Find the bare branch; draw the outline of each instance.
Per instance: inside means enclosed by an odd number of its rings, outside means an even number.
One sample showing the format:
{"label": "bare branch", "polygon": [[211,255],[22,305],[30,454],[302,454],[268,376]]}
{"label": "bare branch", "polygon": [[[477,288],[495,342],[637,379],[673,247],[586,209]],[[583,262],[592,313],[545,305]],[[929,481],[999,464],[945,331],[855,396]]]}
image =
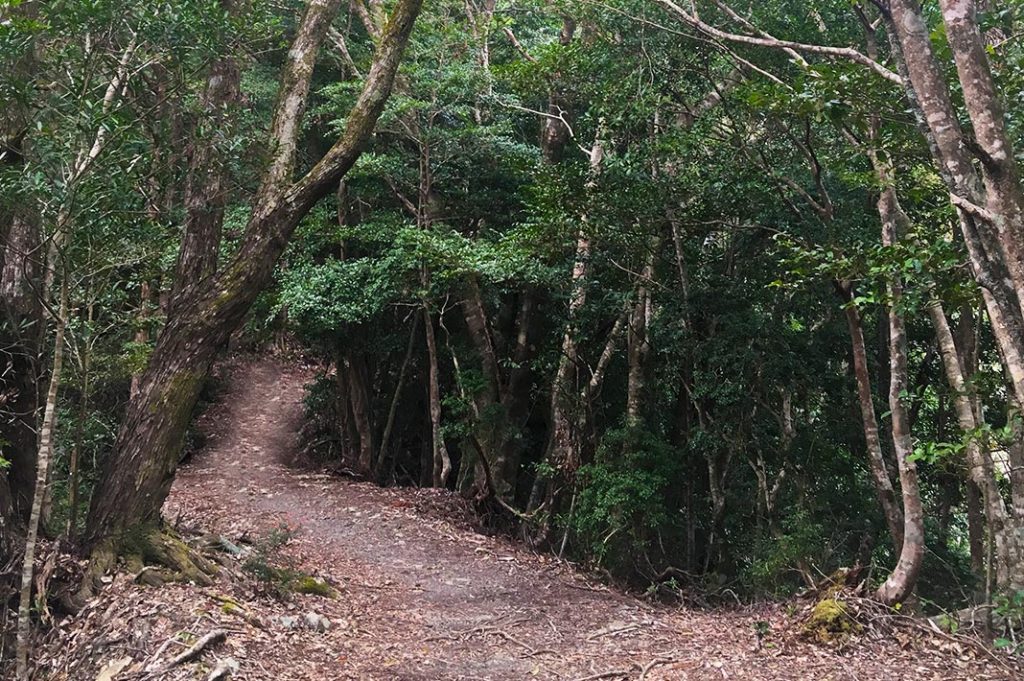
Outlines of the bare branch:
{"label": "bare branch", "polygon": [[953,205],[976,218],[983,220],[992,224],[996,224],[997,220],[996,216],[987,209],[974,203],[968,199],[950,192],[950,200]]}
{"label": "bare branch", "polygon": [[536,58],[531,55],[519,41],[513,32],[510,27],[505,27],[503,30],[511,43],[527,61],[536,62]]}
{"label": "bare branch", "polygon": [[[775,37],[767,32],[760,29],[747,19],[736,12],[720,0],[714,0],[717,7],[735,21],[748,30],[764,38],[775,40]],[[808,64],[804,57],[795,50],[791,48],[782,48],[790,57],[803,66],[807,66]]]}
{"label": "bare branch", "polygon": [[655,0],[660,4],[677,16],[686,24],[708,35],[721,40],[738,43],[783,50],[794,50],[798,52],[841,58],[867,67],[885,79],[902,86],[902,78],[896,73],[853,48],[828,46],[802,43],[766,37],[732,33],[718,29],[706,23],[671,0]]}
{"label": "bare branch", "polygon": [[331,42],[338,51],[346,65],[351,69],[354,75],[358,78],[364,77],[356,64],[347,47],[344,35],[332,26],[328,30],[328,37]]}

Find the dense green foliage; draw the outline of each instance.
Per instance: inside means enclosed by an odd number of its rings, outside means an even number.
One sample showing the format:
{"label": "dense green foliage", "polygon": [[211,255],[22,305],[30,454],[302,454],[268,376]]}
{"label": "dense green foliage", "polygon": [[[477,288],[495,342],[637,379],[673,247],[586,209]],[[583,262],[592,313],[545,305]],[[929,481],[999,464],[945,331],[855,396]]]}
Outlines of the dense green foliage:
{"label": "dense green foliage", "polygon": [[[859,312],[884,458],[896,470],[890,424],[888,307],[895,305],[908,327],[909,382],[906,395],[927,526],[920,596],[948,607],[968,601],[985,584],[982,512],[971,508],[965,445],[982,440],[995,452],[1016,447],[1012,401],[946,190],[900,87],[856,63],[808,55],[804,65],[784,51],[711,39],[646,0],[428,2],[373,142],[336,194],[307,215],[238,341],[263,344],[289,333],[324,367],[307,398],[306,444],[326,464],[389,484],[430,485],[437,481],[435,427],[453,466],[445,486],[476,500],[487,517],[548,549],[589,563],[630,584],[782,596],[843,567],[872,565],[878,582],[897,560],[869,467],[846,311]],[[234,254],[267,151],[260,146],[297,4],[252,4],[241,18],[216,2],[152,3],[43,3],[27,18],[0,25],[0,63],[15,64],[30,40],[46,46],[28,71],[0,71],[0,98],[24,108],[24,161],[0,168],[3,206],[36,205],[45,246],[35,255],[70,292],[69,370],[63,378],[50,533],[60,533],[67,518],[69,456],[76,452],[82,500],[112,445],[133,377],[143,368],[166,311],[185,208],[181,199],[190,158],[189,134],[209,123],[199,103],[208,63],[226,54],[241,60],[241,100],[228,107],[214,137],[228,174],[221,260]],[[356,0],[339,16],[316,69],[299,162],[317,159],[342,129],[372,56],[375,2],[364,16]],[[747,3],[736,8],[770,36],[868,50],[867,35],[848,1]],[[987,408],[984,429],[961,431],[927,311],[934,297],[941,298],[959,339],[976,338],[978,359],[968,383]],[[897,244],[883,244],[876,200],[881,189],[868,150],[893,163],[899,199],[912,224]],[[1021,51],[1010,39],[990,54],[1014,136],[1020,132]],[[562,465],[556,425],[560,400],[579,455],[575,466]],[[1018,2],[981,18],[1013,37],[1021,29]],[[708,2],[702,20],[739,32],[750,30]],[[950,74],[953,60],[936,14],[932,41]],[[431,363],[437,368],[439,420],[431,423]],[[874,27],[869,37],[891,67],[884,30]],[[124,81],[106,105],[103,98],[121,60]],[[102,149],[81,173],[74,167],[99,138]],[[41,382],[51,347],[38,356]],[[1010,499],[1010,481],[1000,472],[1001,491]]]}

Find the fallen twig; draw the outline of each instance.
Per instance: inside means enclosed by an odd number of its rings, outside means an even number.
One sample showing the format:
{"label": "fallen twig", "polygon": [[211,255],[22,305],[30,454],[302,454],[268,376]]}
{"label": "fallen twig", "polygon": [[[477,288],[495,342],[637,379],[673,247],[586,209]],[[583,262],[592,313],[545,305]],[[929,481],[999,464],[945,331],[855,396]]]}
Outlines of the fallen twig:
{"label": "fallen twig", "polygon": [[618,677],[628,677],[630,673],[628,670],[613,670],[575,679],[572,681],[596,681],[602,679]]}
{"label": "fallen twig", "polygon": [[598,632],[590,635],[586,638],[587,642],[594,642],[598,639],[607,636],[614,636],[623,633],[635,630],[640,628],[640,624],[631,624],[620,628]]}
{"label": "fallen twig", "polygon": [[507,632],[497,629],[493,629],[486,633],[492,633],[502,637],[503,638],[522,647],[528,651],[528,656],[533,657],[543,654],[547,654],[558,655],[558,653],[551,649],[536,649],[529,645],[521,641]]}
{"label": "fallen twig", "polygon": [[204,649],[223,640],[227,635],[227,631],[222,629],[218,629],[205,634],[186,650],[155,671],[154,674],[162,674],[179,665],[190,661],[198,657]]}
{"label": "fallen twig", "polygon": [[656,658],[641,667],[641,672],[638,681],[645,681],[650,671],[655,667],[664,664],[672,663],[674,660],[670,658]]}

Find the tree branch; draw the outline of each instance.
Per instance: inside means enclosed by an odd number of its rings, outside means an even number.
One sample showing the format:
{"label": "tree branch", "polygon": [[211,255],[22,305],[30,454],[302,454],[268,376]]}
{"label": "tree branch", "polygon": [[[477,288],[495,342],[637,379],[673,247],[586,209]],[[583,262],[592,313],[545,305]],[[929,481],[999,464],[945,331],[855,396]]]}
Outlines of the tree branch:
{"label": "tree branch", "polygon": [[670,0],[655,0],[661,5],[677,16],[686,24],[712,37],[722,40],[786,51],[793,50],[799,52],[840,58],[866,66],[877,74],[889,81],[902,86],[903,82],[899,75],[855,49],[802,43],[761,36],[753,36],[723,31],[708,24]]}

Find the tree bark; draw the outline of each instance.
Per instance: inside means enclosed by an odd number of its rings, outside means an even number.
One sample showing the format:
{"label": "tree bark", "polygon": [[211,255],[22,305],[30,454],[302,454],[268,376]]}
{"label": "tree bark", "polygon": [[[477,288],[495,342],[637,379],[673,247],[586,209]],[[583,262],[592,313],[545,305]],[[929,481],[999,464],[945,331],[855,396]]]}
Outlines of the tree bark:
{"label": "tree bark", "polygon": [[903,543],[903,513],[899,505],[882,449],[867,360],[867,353],[861,317],[853,302],[849,284],[840,284],[839,288],[846,301],[845,312],[851,339],[854,375],[857,384],[858,398],[867,450],[869,467],[875,486],[876,493],[886,521],[895,550],[900,551]]}
{"label": "tree bark", "polygon": [[650,348],[648,331],[653,313],[653,305],[651,290],[655,275],[655,258],[661,243],[660,235],[650,239],[650,249],[646,255],[643,268],[637,284],[636,298],[630,316],[629,331],[627,337],[627,350],[628,366],[627,379],[626,422],[628,428],[642,425],[644,393],[646,378],[646,361]]}
{"label": "tree bark", "polygon": [[[576,338],[579,317],[586,302],[591,252],[591,239],[585,214],[577,236],[575,253],[570,280],[570,290],[565,328],[563,332],[559,362],[551,390],[551,420],[549,442],[545,458],[551,469],[551,479],[536,478],[530,511],[542,505],[554,506],[563,490],[572,480],[581,463],[580,440],[581,434],[577,426],[580,406],[576,399],[579,392],[577,388],[579,359]],[[592,191],[595,187],[604,156],[604,144],[600,128],[590,152],[590,178],[586,186]]]}
{"label": "tree bark", "polygon": [[[994,178],[1000,164],[1013,163],[1012,149],[1001,142],[1002,116],[989,83],[984,83],[987,63],[977,64],[978,55],[971,45],[970,28],[950,17],[959,47],[953,46],[964,93],[979,97],[978,101],[968,103],[969,114],[985,127],[988,150],[980,149],[988,178],[984,187],[968,151],[973,144],[964,136],[957,117],[943,69],[932,48],[929,31],[916,0],[891,0],[888,23],[894,55],[900,67],[907,96],[918,116],[920,126],[958,212],[960,228],[966,244],[975,278],[982,290],[993,331],[1018,407],[1024,404],[1024,318],[1022,312],[1024,281],[1017,265],[1019,245],[1013,242],[1013,229],[999,231],[998,224],[1013,225],[1019,223],[1019,198],[1013,198],[1007,184],[1016,177],[1015,172]],[[973,3],[947,2],[942,4],[970,10]],[[963,74],[981,79],[978,83],[963,84]]]}
{"label": "tree bark", "polygon": [[384,464],[390,448],[392,434],[398,407],[405,384],[409,365],[413,356],[419,321],[419,315],[414,315],[405,354],[398,375],[394,392],[391,400],[385,425],[373,467],[375,477],[382,478]]}
{"label": "tree bark", "polygon": [[91,377],[93,342],[91,330],[95,306],[90,302],[87,309],[86,324],[81,355],[82,382],[80,388],[74,438],[69,459],[68,492],[68,517],[66,534],[69,539],[74,540],[78,531],[79,493],[79,475],[80,459],[91,388]]}
{"label": "tree bark", "polygon": [[1024,260],[1021,253],[1024,248],[1024,198],[1012,143],[1006,128],[1003,105],[991,72],[985,42],[980,31],[974,0],[941,0],[940,4],[948,42],[954,57],[966,107],[971,123],[980,158],[988,209],[1000,217],[994,225],[1018,296],[1024,293]]}
{"label": "tree bark", "polygon": [[345,371],[349,395],[348,400],[358,441],[358,450],[355,469],[362,475],[371,475],[375,450],[374,439],[374,427],[372,421],[373,412],[366,377],[367,370],[365,358],[352,352],[343,353],[342,366],[338,368]]}
{"label": "tree bark", "polygon": [[432,320],[428,307],[424,304],[423,310],[426,342],[428,353],[428,367],[429,377],[428,394],[431,426],[431,445],[433,469],[432,478],[433,487],[443,488],[447,485],[447,481],[451,471],[451,461],[445,444],[441,426],[441,411],[438,357],[436,338]]}
{"label": "tree bark", "polygon": [[[0,458],[11,464],[0,472],[0,566],[14,565],[16,556],[24,545],[24,528],[29,516],[36,456],[35,426],[39,403],[38,354],[44,324],[38,299],[32,295],[27,285],[39,283],[41,258],[39,225],[35,206],[9,194],[0,204],[0,378]],[[25,138],[29,123],[29,102],[12,99],[0,107],[0,171],[15,174],[24,166],[26,151]],[[30,41],[14,61],[6,66],[10,79],[31,78],[34,72],[34,44]],[[7,14],[31,19],[36,15],[38,3],[33,0],[7,7]],[[0,576],[0,588],[15,580],[12,573],[9,578]]]}
{"label": "tree bark", "polygon": [[39,291],[41,286],[45,256],[41,238],[39,222],[29,208],[15,213],[10,222],[4,250],[4,264],[0,282],[0,305],[4,317],[0,323],[0,362],[5,365],[3,387],[7,397],[2,406],[4,412],[0,428],[0,440],[4,440],[3,456],[12,464],[6,473],[12,498],[13,508],[22,523],[28,520],[32,501],[37,445],[37,419],[40,407],[40,374],[39,357],[45,325]]}
{"label": "tree bark", "polygon": [[984,509],[981,492],[969,478],[966,481],[966,502],[967,512],[969,549],[971,564],[971,570],[977,579],[979,584],[983,584],[985,577],[985,532]]}
{"label": "tree bark", "polygon": [[68,306],[68,286],[66,281],[62,283],[54,343],[54,352],[43,418],[40,428],[39,443],[34,490],[23,559],[17,629],[16,673],[19,680],[28,681],[29,677],[28,661],[31,644],[31,615],[33,575],[37,540],[53,451],[53,441],[57,415],[57,399],[63,363],[65,334]]}
{"label": "tree bark", "polygon": [[[902,546],[897,564],[889,576],[876,592],[877,598],[885,603],[891,604],[903,601],[911,595],[916,585],[921,568],[925,549],[924,514],[919,487],[908,413],[904,400],[908,389],[908,355],[905,322],[899,307],[902,299],[902,282],[895,276],[889,284],[889,332],[890,384],[889,397],[891,428],[901,485],[904,525]],[[878,201],[878,210],[881,218],[883,244],[890,247],[897,243],[908,222],[899,204],[890,178],[876,162],[876,170],[884,185]]]}
{"label": "tree bark", "polygon": [[[173,308],[190,290],[202,288],[216,271],[227,192],[225,187],[227,176],[223,154],[217,143],[226,134],[223,128],[228,124],[227,109],[238,103],[241,74],[236,58],[230,54],[216,59],[210,66],[206,84],[200,100],[200,116],[191,135],[188,172],[186,176],[184,194],[185,218],[183,234],[179,251],[170,303]],[[222,3],[230,13],[237,4],[234,0],[226,0]]]}
{"label": "tree bark", "polygon": [[94,556],[92,576],[107,566],[134,527],[155,526],[179,461],[184,431],[216,352],[242,322],[256,297],[270,279],[276,263],[302,217],[324,196],[333,190],[356,161],[370,137],[391,90],[398,65],[423,0],[399,0],[384,31],[361,94],[347,118],[345,130],[331,149],[298,181],[292,179],[301,120],[318,50],[341,0],[309,0],[285,64],[269,138],[274,155],[264,177],[238,253],[224,270],[188,295],[173,308],[142,379],[138,396],[129,403],[115,446],[97,486],[90,511],[86,541]]}
{"label": "tree bark", "polygon": [[959,351],[944,311],[939,301],[935,300],[928,309],[940,349],[948,382],[953,392],[954,408],[961,429],[965,437],[969,484],[980,493],[985,515],[995,548],[995,578],[997,586],[1012,591],[1024,588],[1024,530],[1015,514],[1009,512],[998,488],[995,466],[989,450],[979,438],[979,410],[975,410],[971,403],[971,390],[967,385]]}
{"label": "tree bark", "polygon": [[[470,396],[474,403],[476,439],[480,446],[495,490],[504,499],[514,487],[518,471],[518,461],[507,458],[513,452],[506,447],[510,434],[508,389],[499,360],[495,340],[484,304],[479,282],[475,276],[471,276],[466,283],[466,293],[461,304],[468,334],[479,358],[485,385]],[[475,480],[473,484],[486,483],[486,480]]]}

